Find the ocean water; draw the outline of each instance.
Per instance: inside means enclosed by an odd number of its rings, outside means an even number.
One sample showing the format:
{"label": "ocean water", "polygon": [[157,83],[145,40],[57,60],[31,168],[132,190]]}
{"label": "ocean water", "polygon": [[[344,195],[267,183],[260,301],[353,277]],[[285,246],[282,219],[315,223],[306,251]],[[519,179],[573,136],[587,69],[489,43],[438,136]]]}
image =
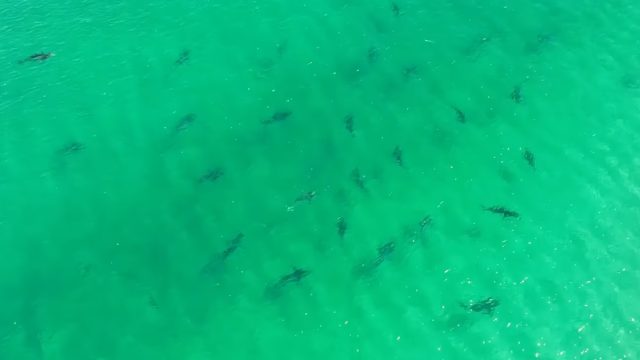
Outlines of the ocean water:
{"label": "ocean water", "polygon": [[[183,359],[640,359],[640,3],[631,0],[439,1],[398,0],[252,1],[53,1],[31,0],[0,3],[0,359],[32,360]],[[56,53],[43,61],[22,61],[34,53]]]}

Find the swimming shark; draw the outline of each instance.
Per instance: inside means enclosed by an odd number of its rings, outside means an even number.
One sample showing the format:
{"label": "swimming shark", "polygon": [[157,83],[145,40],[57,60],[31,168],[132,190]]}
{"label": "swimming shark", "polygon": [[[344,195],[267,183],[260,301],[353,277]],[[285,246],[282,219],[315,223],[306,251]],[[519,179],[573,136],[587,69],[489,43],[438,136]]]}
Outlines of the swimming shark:
{"label": "swimming shark", "polygon": [[521,85],[516,85],[512,91],[510,95],[511,99],[516,103],[521,103],[523,99],[522,96],[522,90]]}
{"label": "swimming shark", "polygon": [[214,182],[224,175],[224,170],[220,167],[215,167],[200,177],[198,180],[199,183],[210,182]]}
{"label": "swimming shark", "polygon": [[195,121],[196,119],[196,115],[192,113],[188,113],[180,118],[174,127],[174,132],[181,132],[185,130],[191,126]]}
{"label": "swimming shark", "polygon": [[316,195],[316,191],[308,191],[298,196],[295,200],[296,203],[305,201],[310,202],[314,199]]}
{"label": "swimming shark", "polygon": [[393,151],[392,154],[392,156],[396,164],[401,167],[404,167],[404,162],[403,153],[402,149],[398,146],[396,146]]}
{"label": "swimming shark", "polygon": [[76,141],[72,141],[60,149],[59,152],[62,155],[69,155],[80,152],[80,151],[84,150],[84,145],[81,143]]}
{"label": "swimming shark", "polygon": [[492,297],[488,297],[488,298],[480,301],[472,302],[468,305],[460,302],[460,306],[470,311],[475,312],[482,313],[488,315],[492,315],[496,307],[500,305],[500,301]]}
{"label": "swimming shark", "polygon": [[201,269],[200,273],[203,275],[212,275],[218,271],[222,267],[224,262],[237,250],[241,243],[244,237],[244,233],[238,233],[229,243],[224,250],[218,253],[212,255],[207,262]]}
{"label": "swimming shark", "polygon": [[526,149],[525,150],[523,154],[523,157],[525,160],[529,165],[530,166],[535,169],[535,157],[533,153],[530,150]]}
{"label": "swimming shark", "polygon": [[340,238],[340,239],[344,239],[347,229],[347,223],[345,219],[343,217],[339,217],[336,224],[337,228],[337,232]]}
{"label": "swimming shark", "polygon": [[190,58],[190,50],[183,50],[180,54],[178,58],[175,62],[175,65],[182,65],[187,62]]}
{"label": "swimming shark", "polygon": [[452,106],[452,108],[455,112],[457,121],[461,123],[466,123],[466,116],[464,112],[460,109],[458,107]]}
{"label": "swimming shark", "polygon": [[266,119],[262,120],[262,124],[267,125],[287,121],[285,120],[289,119],[293,112],[289,111],[279,111],[272,114],[272,116]]}
{"label": "swimming shark", "polygon": [[344,125],[346,130],[353,136],[354,134],[354,116],[351,114],[347,115],[346,115],[344,119]]}
{"label": "swimming shark", "polygon": [[273,298],[279,296],[284,287],[289,284],[294,283],[299,283],[303,279],[310,275],[311,272],[297,267],[294,267],[291,272],[281,276],[279,280],[275,283],[267,287],[264,293],[269,297]]}
{"label": "swimming shark", "polygon": [[359,188],[364,191],[366,191],[365,180],[365,176],[361,174],[360,170],[356,168],[351,173],[351,178],[355,185]]}
{"label": "swimming shark", "polygon": [[39,53],[33,54],[26,58],[18,62],[21,64],[28,62],[44,61],[55,55],[55,53],[49,52],[47,53]]}
{"label": "swimming shark", "polygon": [[358,275],[371,275],[375,269],[379,267],[395,250],[395,241],[390,241],[382,245],[377,248],[377,256],[373,260],[359,264],[355,269],[355,273]]}
{"label": "swimming shark", "polygon": [[508,209],[502,206],[493,206],[491,207],[484,207],[484,210],[497,214],[501,215],[505,218],[510,218],[508,217],[517,218],[520,216],[518,212],[511,210]]}

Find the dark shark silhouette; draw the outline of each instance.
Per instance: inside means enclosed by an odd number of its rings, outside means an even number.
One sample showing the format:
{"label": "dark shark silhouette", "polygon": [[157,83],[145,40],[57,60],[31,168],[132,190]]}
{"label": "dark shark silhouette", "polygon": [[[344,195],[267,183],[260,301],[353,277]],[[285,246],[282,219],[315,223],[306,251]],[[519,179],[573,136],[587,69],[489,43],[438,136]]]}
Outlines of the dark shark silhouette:
{"label": "dark shark silhouette", "polygon": [[339,217],[336,224],[337,228],[337,232],[340,238],[340,239],[344,239],[348,226],[346,221],[343,217]]}
{"label": "dark shark silhouette", "polygon": [[267,125],[268,125],[285,121],[291,117],[292,113],[291,111],[280,111],[276,112],[270,117],[266,119],[262,120],[262,124]]}
{"label": "dark shark silhouette", "polygon": [[196,119],[196,115],[192,113],[188,113],[180,118],[174,127],[174,132],[178,133],[179,132],[185,131],[187,129],[194,123]]}
{"label": "dark shark silhouette", "polygon": [[183,50],[179,55],[177,59],[174,63],[176,65],[182,65],[188,61],[189,61],[190,57],[190,50]]}
{"label": "dark shark silhouette", "polygon": [[432,219],[430,215],[425,215],[419,222],[408,225],[403,228],[403,233],[402,237],[412,244],[416,244],[421,240],[425,239],[426,231],[432,224]]}
{"label": "dark shark silhouette", "polygon": [[224,175],[224,170],[220,167],[216,167],[208,171],[198,179],[198,183],[210,182],[214,182],[216,181]]}
{"label": "dark shark silhouette", "polygon": [[310,202],[314,199],[316,195],[316,191],[308,191],[298,196],[295,200],[295,203],[307,201],[305,202]]}
{"label": "dark shark silhouette", "polygon": [[390,241],[378,247],[377,251],[378,253],[378,258],[381,258],[382,260],[386,259],[389,255],[393,253],[395,249],[395,242],[391,241]]}
{"label": "dark shark silhouette", "polygon": [[74,154],[80,152],[84,150],[84,146],[81,142],[73,141],[68,143],[59,150],[59,153],[64,156],[66,156]]}
{"label": "dark shark silhouette", "polygon": [[505,218],[510,218],[508,217],[517,218],[520,216],[518,212],[508,209],[502,206],[494,206],[490,207],[484,207],[484,210],[497,214],[501,215]]}
{"label": "dark shark silhouette", "polygon": [[367,190],[365,184],[365,177],[360,171],[357,167],[356,170],[355,168],[351,173],[351,178],[355,185],[362,190],[365,191]]}
{"label": "dark shark silhouette", "polygon": [[406,81],[407,80],[418,77],[419,71],[419,70],[417,65],[407,65],[409,66],[404,66],[402,70],[403,77]]}
{"label": "dark shark silhouette", "polygon": [[280,279],[275,283],[267,287],[265,292],[267,296],[273,298],[279,296],[284,288],[289,284],[294,283],[299,283],[303,279],[307,277],[312,272],[300,268],[294,267],[291,272],[280,277]]}
{"label": "dark shark silhouette", "polygon": [[460,109],[458,107],[452,106],[452,108],[456,114],[456,118],[458,122],[462,123],[466,123],[466,116],[464,112]]}
{"label": "dark shark silhouette", "polygon": [[382,245],[377,248],[377,256],[373,260],[366,262],[362,263],[356,267],[355,271],[357,275],[365,275],[363,276],[371,275],[395,250],[395,241],[390,241]]}
{"label": "dark shark silhouette", "polygon": [[218,253],[212,255],[207,262],[200,270],[201,275],[213,275],[221,268],[223,264],[232,254],[236,252],[241,243],[244,238],[244,233],[238,233],[229,243],[226,248],[222,251]]}
{"label": "dark shark silhouette", "polygon": [[500,305],[500,301],[492,297],[488,297],[488,298],[480,301],[476,301],[469,304],[460,303],[460,306],[470,311],[475,312],[482,313],[491,316],[495,312],[496,307]]}
{"label": "dark shark silhouette", "polygon": [[421,219],[419,223],[420,231],[423,232],[424,232],[424,230],[432,224],[432,218],[428,215]]}
{"label": "dark shark silhouette", "polygon": [[528,164],[528,165],[534,169],[535,169],[535,157],[533,153],[530,150],[526,149],[525,150],[523,153],[523,157]]}
{"label": "dark shark silhouette", "polygon": [[391,8],[392,12],[395,17],[399,17],[401,14],[401,9],[399,5],[395,2],[392,2],[391,4]]}
{"label": "dark shark silhouette", "polygon": [[354,116],[351,114],[347,115],[346,115],[343,122],[344,122],[345,129],[353,136],[354,134]]}
{"label": "dark shark silhouette", "polygon": [[379,50],[377,47],[373,46],[370,46],[367,52],[367,59],[370,65],[376,63],[379,57]]}
{"label": "dark shark silhouette", "polygon": [[510,95],[511,99],[516,103],[521,103],[523,99],[522,94],[522,89],[521,85],[516,85],[513,89]]}
{"label": "dark shark silhouette", "polygon": [[46,60],[55,55],[55,53],[49,52],[47,53],[39,53],[33,54],[26,58],[19,61],[18,63],[21,64],[28,62],[35,62],[39,61],[41,62]]}
{"label": "dark shark silhouette", "polygon": [[393,151],[392,154],[392,156],[396,164],[401,167],[404,167],[404,160],[403,153],[402,149],[398,146],[396,146]]}

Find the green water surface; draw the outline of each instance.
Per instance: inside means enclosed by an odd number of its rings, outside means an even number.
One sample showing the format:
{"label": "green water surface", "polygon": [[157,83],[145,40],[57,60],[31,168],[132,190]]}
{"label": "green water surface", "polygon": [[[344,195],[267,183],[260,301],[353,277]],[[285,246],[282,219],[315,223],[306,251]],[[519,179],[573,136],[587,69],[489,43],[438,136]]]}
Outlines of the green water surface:
{"label": "green water surface", "polygon": [[[91,1],[0,1],[0,359],[14,360],[395,359],[640,359],[640,3],[632,0],[436,1],[415,0]],[[500,303],[485,313],[466,308],[491,297]],[[44,61],[18,62],[40,51],[56,53]],[[506,218],[485,209],[496,205],[520,215]],[[310,272],[297,282],[284,277],[296,268]],[[394,244],[390,253],[378,249],[386,243]],[[313,198],[295,200],[313,190]]]}

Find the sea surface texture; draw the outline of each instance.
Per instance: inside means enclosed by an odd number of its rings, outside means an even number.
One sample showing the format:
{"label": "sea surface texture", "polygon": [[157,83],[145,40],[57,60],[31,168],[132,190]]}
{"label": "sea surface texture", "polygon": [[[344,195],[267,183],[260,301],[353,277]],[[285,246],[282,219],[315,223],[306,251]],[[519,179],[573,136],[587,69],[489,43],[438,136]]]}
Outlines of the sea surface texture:
{"label": "sea surface texture", "polygon": [[0,5],[0,360],[203,360],[210,359],[293,360],[640,359],[640,2],[636,0],[449,0],[301,0],[179,1],[1,0]]}

